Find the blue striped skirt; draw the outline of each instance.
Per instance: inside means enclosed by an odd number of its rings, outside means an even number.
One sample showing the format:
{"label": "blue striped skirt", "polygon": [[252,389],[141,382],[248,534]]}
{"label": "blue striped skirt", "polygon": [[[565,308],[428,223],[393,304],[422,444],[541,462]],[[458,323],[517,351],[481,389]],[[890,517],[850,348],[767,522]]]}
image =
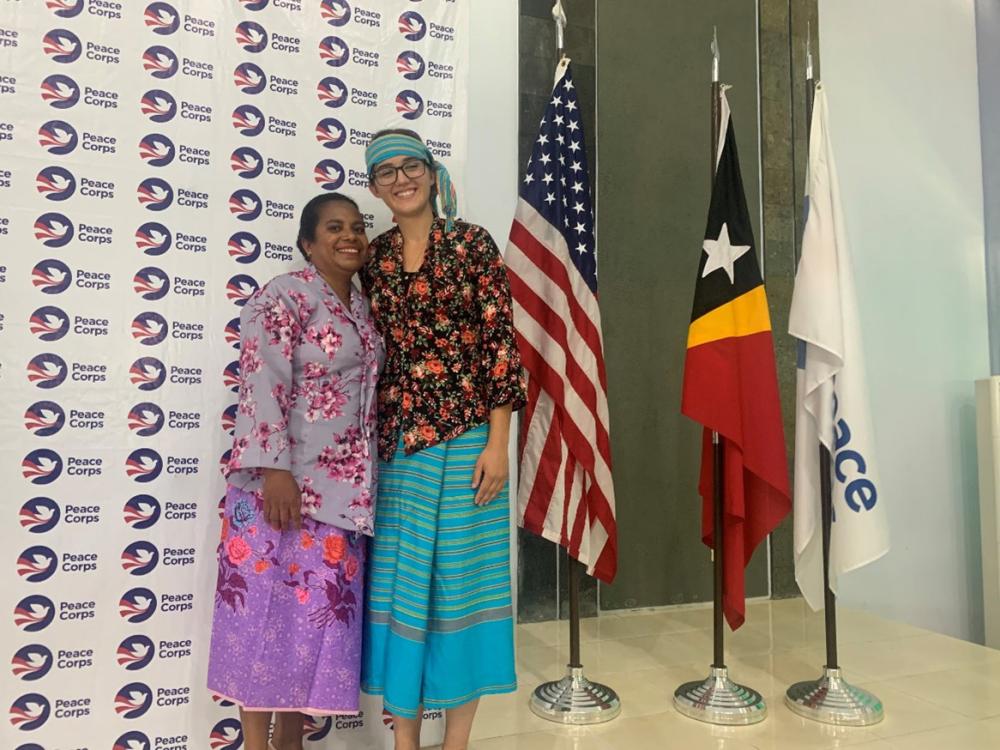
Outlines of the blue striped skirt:
{"label": "blue striped skirt", "polygon": [[516,691],[509,555],[509,497],[507,487],[486,507],[476,507],[471,482],[475,463],[486,444],[489,428],[483,424],[449,441],[406,456],[401,444],[391,462],[381,462],[374,537],[370,545],[362,662],[361,688],[369,694],[382,695],[386,710],[395,715],[415,719],[422,705],[425,709],[450,709],[488,694]]}

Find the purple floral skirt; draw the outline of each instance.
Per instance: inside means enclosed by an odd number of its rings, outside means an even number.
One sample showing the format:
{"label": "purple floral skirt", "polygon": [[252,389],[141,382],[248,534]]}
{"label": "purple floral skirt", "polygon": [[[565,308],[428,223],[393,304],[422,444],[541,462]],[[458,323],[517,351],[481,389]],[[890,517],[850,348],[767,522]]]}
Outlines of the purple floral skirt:
{"label": "purple floral skirt", "polygon": [[262,518],[262,499],[229,485],[225,503],[208,672],[208,688],[248,710],[299,711],[310,714],[358,714],[364,569],[367,543],[365,536],[306,518],[300,531],[276,532]]}

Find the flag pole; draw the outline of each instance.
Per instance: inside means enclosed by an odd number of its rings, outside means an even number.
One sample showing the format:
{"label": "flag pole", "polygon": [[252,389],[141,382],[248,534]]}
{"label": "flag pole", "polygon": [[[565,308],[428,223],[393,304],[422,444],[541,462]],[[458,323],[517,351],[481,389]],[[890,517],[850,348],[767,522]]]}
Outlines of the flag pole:
{"label": "flag pole", "polygon": [[[830,585],[830,556],[833,515],[832,504],[832,458],[829,450],[821,441],[818,447],[819,459],[821,523],[823,565],[826,662],[820,679],[795,683],[788,688],[785,695],[785,703],[792,712],[807,719],[830,724],[852,726],[869,726],[879,722],[885,717],[882,702],[872,694],[847,682],[839,665],[836,608],[836,596]],[[811,45],[811,29],[807,25],[806,56],[806,96],[807,148],[810,143],[813,110],[817,83],[815,78]]]}
{"label": "flag pole", "polygon": [[[724,444],[718,432],[712,431],[711,436],[713,452],[713,661],[708,678],[683,684],[676,689],[673,701],[676,710],[687,717],[708,723],[722,725],[750,725],[765,720],[767,713],[765,701],[757,691],[731,681],[725,661],[724,636],[724,485]],[[720,55],[716,29],[713,29],[712,53],[711,112],[711,137],[710,184],[714,185],[721,137],[721,101],[722,87],[719,76]]]}
{"label": "flag pole", "polygon": [[[566,675],[560,680],[543,683],[534,690],[528,705],[533,713],[546,720],[567,725],[588,725],[607,722],[617,717],[621,711],[621,702],[616,692],[608,686],[587,680],[582,664],[580,642],[580,585],[583,565],[568,555],[570,656]],[[556,0],[551,13],[557,29],[557,46],[559,65],[565,59],[564,34],[567,18],[561,0]]]}

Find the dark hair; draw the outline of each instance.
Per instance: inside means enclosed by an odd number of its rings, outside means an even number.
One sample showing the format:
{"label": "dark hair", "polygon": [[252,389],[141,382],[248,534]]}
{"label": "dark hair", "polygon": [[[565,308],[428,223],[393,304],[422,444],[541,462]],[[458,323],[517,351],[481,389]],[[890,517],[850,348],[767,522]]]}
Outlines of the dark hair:
{"label": "dark hair", "polygon": [[355,200],[344,194],[336,192],[330,192],[317,195],[306,203],[302,210],[300,217],[299,228],[296,245],[303,257],[309,262],[309,258],[303,247],[303,241],[315,241],[317,227],[319,223],[322,206],[329,202],[338,201],[348,203],[360,212],[360,208]]}
{"label": "dark hair", "polygon": [[[426,146],[422,138],[416,131],[403,128],[390,128],[380,130],[373,134],[369,144],[379,138],[386,135],[401,135],[414,138],[422,144]],[[437,215],[437,185],[434,177],[435,161],[432,154],[430,158],[429,166],[431,170],[432,176],[430,198],[430,202],[435,215]],[[374,173],[369,173],[369,184],[374,183]]]}

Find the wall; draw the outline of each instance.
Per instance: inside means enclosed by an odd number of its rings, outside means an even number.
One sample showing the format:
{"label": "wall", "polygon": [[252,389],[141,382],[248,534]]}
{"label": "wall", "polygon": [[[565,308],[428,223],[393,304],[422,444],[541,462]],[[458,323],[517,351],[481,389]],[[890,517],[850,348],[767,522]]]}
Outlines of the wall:
{"label": "wall", "polygon": [[[600,289],[607,369],[620,544],[619,573],[614,585],[601,587],[601,608],[615,609],[710,601],[712,588],[710,556],[700,541],[701,501],[697,493],[701,429],[680,413],[680,396],[688,325],[709,200],[711,165],[710,126],[710,53],[713,25],[718,25],[722,81],[734,85],[729,94],[747,198],[760,250],[760,181],[758,21],[756,3],[739,0],[707,0],[697,3],[667,3],[656,0],[634,0],[630,3],[600,2],[597,16],[599,159],[598,249],[601,264]],[[747,571],[747,596],[768,595],[766,548],[762,544]]]}
{"label": "wall", "polygon": [[823,0],[820,4],[820,42],[848,232],[852,246],[883,488],[889,512],[893,548],[884,559],[842,580],[842,603],[969,640],[982,639],[982,614],[973,382],[989,373],[982,184],[974,0]]}
{"label": "wall", "polygon": [[986,249],[986,265],[990,328],[990,348],[991,374],[1000,374],[1000,307],[1000,5],[994,0],[976,0],[976,20],[982,150]]}
{"label": "wall", "polygon": [[[470,50],[467,150],[462,192],[459,196],[461,216],[488,229],[502,251],[509,233],[516,204],[519,165],[518,152],[518,81],[510,73],[518,64],[518,14],[516,3],[471,2],[470,35],[475,41]],[[518,601],[517,569],[518,559],[516,520],[516,496],[511,496],[512,533],[510,550],[513,573],[513,589],[515,608]],[[517,467],[514,437],[510,445],[511,488],[517,488]]]}

